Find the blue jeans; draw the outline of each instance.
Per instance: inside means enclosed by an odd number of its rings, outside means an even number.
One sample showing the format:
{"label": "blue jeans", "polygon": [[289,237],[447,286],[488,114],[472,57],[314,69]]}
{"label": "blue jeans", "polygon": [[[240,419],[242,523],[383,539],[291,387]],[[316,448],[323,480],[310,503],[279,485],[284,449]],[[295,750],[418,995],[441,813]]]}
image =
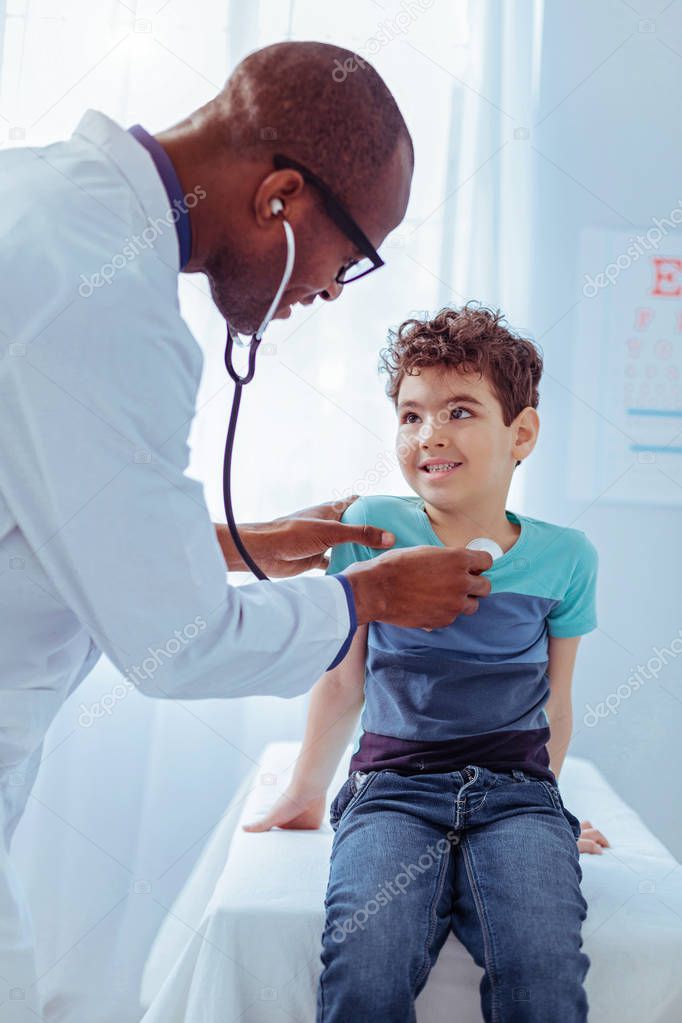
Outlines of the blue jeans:
{"label": "blue jeans", "polygon": [[587,1019],[587,1001],[583,985],[590,961],[582,950],[581,925],[588,909],[580,888],[582,877],[576,841],[580,833],[580,822],[565,808],[557,785],[518,770],[497,772],[473,765],[451,773],[403,776],[392,770],[351,774],[332,803],[330,819],[334,832],[317,1003],[317,1023],[415,1023],[415,1002],[451,929],[485,972],[480,986],[483,1017],[489,1023],[578,1023]]}

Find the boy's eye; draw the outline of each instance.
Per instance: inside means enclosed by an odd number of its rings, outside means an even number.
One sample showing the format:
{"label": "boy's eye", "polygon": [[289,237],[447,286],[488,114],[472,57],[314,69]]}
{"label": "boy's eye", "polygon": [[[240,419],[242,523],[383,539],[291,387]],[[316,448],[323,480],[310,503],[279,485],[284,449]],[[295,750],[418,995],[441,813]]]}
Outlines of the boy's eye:
{"label": "boy's eye", "polygon": [[[460,407],[455,407],[450,410],[451,416],[458,420],[471,417],[473,415],[467,410]],[[403,417],[403,422],[407,424],[411,423],[420,418],[416,413],[408,412]]]}

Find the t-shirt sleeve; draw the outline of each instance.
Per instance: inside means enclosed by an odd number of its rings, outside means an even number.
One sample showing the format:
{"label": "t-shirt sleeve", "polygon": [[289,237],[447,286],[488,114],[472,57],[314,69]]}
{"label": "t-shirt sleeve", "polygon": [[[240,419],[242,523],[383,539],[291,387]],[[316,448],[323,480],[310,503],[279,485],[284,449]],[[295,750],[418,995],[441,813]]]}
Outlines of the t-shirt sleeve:
{"label": "t-shirt sleeve", "polygon": [[[373,552],[371,548],[355,543],[345,543],[332,547],[326,575],[334,575],[340,573],[350,565],[360,561],[365,561],[381,551],[379,550]],[[363,498],[359,497],[344,511],[340,521],[346,524],[367,526],[365,503]]]}
{"label": "t-shirt sleeve", "polygon": [[598,570],[598,553],[594,546],[584,534],[580,534],[582,541],[575,560],[569,584],[563,597],[550,611],[548,617],[548,631],[550,636],[566,638],[584,635],[597,627],[596,602],[596,586]]}

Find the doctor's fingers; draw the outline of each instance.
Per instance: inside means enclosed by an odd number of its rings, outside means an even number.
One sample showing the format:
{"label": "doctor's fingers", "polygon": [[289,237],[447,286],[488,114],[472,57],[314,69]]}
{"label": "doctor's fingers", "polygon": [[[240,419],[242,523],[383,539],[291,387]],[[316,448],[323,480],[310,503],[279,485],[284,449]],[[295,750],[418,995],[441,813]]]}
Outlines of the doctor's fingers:
{"label": "doctor's fingers", "polygon": [[327,521],[324,525],[324,535],[328,538],[330,547],[345,543],[353,543],[372,548],[391,548],[395,542],[395,534],[372,525],[359,526],[337,522]]}
{"label": "doctor's fingers", "polygon": [[[457,618],[461,615],[471,616],[477,612],[479,608],[479,601],[471,596],[467,596],[461,609],[456,616]],[[433,631],[434,627],[421,627],[426,631]],[[457,619],[454,617],[453,621]]]}
{"label": "doctor's fingers", "polygon": [[470,575],[470,581],[466,591],[470,597],[476,597],[487,596],[491,591],[491,583],[488,577],[481,575]]}

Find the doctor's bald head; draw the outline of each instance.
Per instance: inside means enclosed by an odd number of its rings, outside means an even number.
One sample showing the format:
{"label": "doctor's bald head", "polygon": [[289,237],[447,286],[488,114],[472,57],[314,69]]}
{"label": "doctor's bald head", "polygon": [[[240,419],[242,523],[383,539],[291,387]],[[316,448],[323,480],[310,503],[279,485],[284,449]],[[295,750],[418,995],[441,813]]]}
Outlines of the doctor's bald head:
{"label": "doctor's bald head", "polygon": [[319,42],[285,42],[266,47],[249,55],[238,65],[216,103],[219,108],[229,106],[234,116],[228,118],[224,143],[231,152],[261,154],[282,151],[308,165],[332,186],[340,199],[350,207],[382,189],[381,175],[400,141],[405,145],[411,166],[414,159],[411,137],[395,99],[377,71],[361,57],[343,48]]}
{"label": "doctor's bald head", "polygon": [[[282,216],[293,226],[296,242],[294,271],[278,307],[278,317],[286,317],[295,303],[310,304],[318,295],[327,301],[339,296],[344,285],[362,267],[371,266],[386,235],[401,223],[407,209],[415,154],[409,132],[392,94],[376,70],[361,57],[340,47],[318,42],[286,42],[269,46],[247,56],[237,67],[218,96],[170,131],[157,136],[169,153],[186,191],[201,184],[208,196],[192,210],[193,249],[188,271],[206,271],[215,303],[234,328],[245,333],[254,332],[268,308],[281,278],[286,254]],[[281,213],[272,213],[272,199],[281,200]],[[370,286],[364,280],[353,287]]]}

